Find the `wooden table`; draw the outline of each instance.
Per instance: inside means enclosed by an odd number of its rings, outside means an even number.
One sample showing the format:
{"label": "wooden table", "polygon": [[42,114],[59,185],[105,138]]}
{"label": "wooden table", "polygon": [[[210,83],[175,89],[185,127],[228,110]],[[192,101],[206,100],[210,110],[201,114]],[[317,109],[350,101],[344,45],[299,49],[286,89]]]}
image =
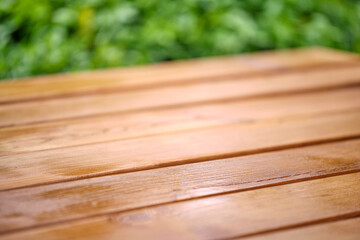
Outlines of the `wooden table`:
{"label": "wooden table", "polygon": [[23,81],[7,81],[0,83],[0,239],[230,239],[360,239],[360,60],[353,54],[318,48],[311,48],[226,57],[175,62],[148,66],[31,78]]}

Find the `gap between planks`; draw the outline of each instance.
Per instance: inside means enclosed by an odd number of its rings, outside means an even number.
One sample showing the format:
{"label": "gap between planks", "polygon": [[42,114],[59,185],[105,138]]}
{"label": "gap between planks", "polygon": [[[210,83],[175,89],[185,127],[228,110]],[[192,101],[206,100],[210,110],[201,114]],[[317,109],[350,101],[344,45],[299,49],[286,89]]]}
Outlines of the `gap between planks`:
{"label": "gap between planks", "polygon": [[202,79],[226,76],[240,74],[244,76],[269,71],[277,71],[295,67],[310,66],[314,64],[341,63],[359,60],[358,56],[348,53],[328,49],[318,48],[309,48],[307,49],[300,49],[280,51],[275,51],[236,56],[211,58],[158,64],[142,67],[135,67],[107,70],[86,72],[71,74],[64,74],[27,78],[26,81],[10,81],[0,83],[0,102],[14,102],[18,101],[54,97],[67,96],[79,94],[90,94],[101,91],[108,91],[115,88],[119,90],[124,89],[141,88],[155,86],[161,84],[170,84],[186,82],[195,82]]}
{"label": "gap between planks", "polygon": [[[132,87],[122,88],[115,88],[95,89],[91,91],[80,92],[71,94],[72,93],[64,93],[59,95],[55,95],[40,97],[35,97],[9,101],[0,101],[0,105],[27,103],[26,102],[36,101],[40,102],[48,100],[52,100],[74,98],[78,97],[102,95],[112,94],[116,94],[124,92],[132,92],[155,89],[160,88],[179,87],[197,84],[210,83],[215,83],[221,81],[227,81],[236,79],[238,80],[255,78],[264,77],[264,78],[273,76],[275,75],[284,74],[323,69],[325,70],[331,68],[346,67],[358,64],[360,59],[355,60],[342,62],[321,63],[317,63],[314,65],[309,65],[299,66],[295,68],[293,67],[279,66],[279,68],[272,69],[256,72],[258,71],[241,74],[242,73],[233,73],[216,76],[212,76],[196,78],[192,79],[190,78],[185,80],[181,82],[168,82],[159,84],[141,85],[136,86]],[[0,82],[0,87],[2,83],[8,83],[6,82]],[[30,82],[32,80],[24,80]],[[105,71],[111,71],[110,69]],[[49,79],[48,81],[53,81]],[[72,81],[76,81],[75,79]],[[21,87],[20,85],[17,87]]]}
{"label": "gap between planks", "polygon": [[[344,175],[282,185],[242,192],[228,194],[183,202],[179,202],[122,213],[118,213],[71,222],[5,235],[3,239],[44,239],[57,236],[71,238],[89,237],[115,239],[120,236],[133,239],[163,239],[166,235],[166,239],[222,239],[254,235],[258,233],[262,233],[273,230],[285,229],[287,227],[295,227],[352,217],[360,215],[359,189],[360,185],[360,173],[353,173]],[[315,203],[318,208],[313,208]]]}
{"label": "gap between planks", "polygon": [[[360,112],[340,112],[336,114],[328,114],[320,116],[308,116],[300,118],[283,120],[279,122],[275,120],[245,128],[240,125],[235,124],[205,129],[201,129],[178,133],[103,143],[26,153],[22,153],[0,157],[1,166],[3,170],[0,176],[0,185],[2,189],[17,188],[36,184],[103,175],[111,173],[120,173],[194,162],[257,153],[266,151],[317,143],[332,140],[337,140],[358,137],[360,133]],[[105,161],[98,161],[105,158]]]}
{"label": "gap between planks", "polygon": [[35,101],[23,103],[3,105],[0,106],[0,126],[5,127],[64,119],[77,118],[117,112],[124,112],[139,111],[167,107],[175,107],[183,105],[196,104],[203,104],[207,102],[230,100],[242,98],[247,99],[262,96],[271,96],[279,94],[329,89],[337,88],[347,86],[352,86],[360,84],[360,64],[339,68],[333,68],[326,71],[321,70],[309,71],[298,73],[280,74],[272,76],[238,80],[228,80],[211,83],[195,84],[179,87],[171,87],[120,93],[118,94],[107,94],[95,96],[88,96],[49,100],[47,101]]}
{"label": "gap between planks", "polygon": [[[72,182],[0,192],[0,224],[5,230],[12,231],[31,227],[35,224],[40,225],[50,224],[67,220],[83,218],[106,214],[112,211],[122,212],[175,202],[184,201],[236,192],[252,190],[272,186],[356,172],[360,171],[360,139],[352,140],[272,152],[227,159],[221,159],[209,162],[197,163],[119,175],[114,175]],[[46,204],[51,201],[51,205]],[[82,209],[79,213],[78,209]]]}
{"label": "gap between planks", "polygon": [[158,135],[194,129],[204,128],[236,123],[247,127],[272,118],[283,119],[300,115],[317,115],[326,113],[360,108],[360,101],[354,101],[360,94],[360,87],[317,92],[250,100],[211,104],[143,112],[128,114],[115,114],[97,117],[91,117],[83,119],[75,119],[5,128],[0,128],[0,156],[51,149],[82,145],[148,136]]}
{"label": "gap between planks", "polygon": [[[291,230],[295,230],[299,228],[310,227],[315,227],[319,225],[328,224],[332,224],[341,221],[343,221],[355,219],[360,217],[360,211],[356,211],[348,214],[339,215],[322,219],[311,221],[310,221],[303,223],[286,226],[272,229],[266,230],[260,232],[254,233],[245,234],[238,237],[224,238],[224,240],[249,239],[247,238],[250,237],[256,237],[260,235],[260,237],[265,234],[272,233],[280,232],[281,233],[284,231]],[[356,240],[358,239],[357,237]]]}
{"label": "gap between planks", "polygon": [[318,239],[336,240],[340,239],[345,240],[358,240],[360,235],[360,216],[350,216],[350,218],[338,218],[333,221],[326,221],[308,226],[302,226],[293,228],[270,231],[267,233],[259,233],[251,237],[229,238],[221,240],[235,240],[239,239],[250,240],[266,240],[270,239],[275,240],[286,240],[290,239],[295,240],[301,240],[305,239],[310,240],[320,240]]}

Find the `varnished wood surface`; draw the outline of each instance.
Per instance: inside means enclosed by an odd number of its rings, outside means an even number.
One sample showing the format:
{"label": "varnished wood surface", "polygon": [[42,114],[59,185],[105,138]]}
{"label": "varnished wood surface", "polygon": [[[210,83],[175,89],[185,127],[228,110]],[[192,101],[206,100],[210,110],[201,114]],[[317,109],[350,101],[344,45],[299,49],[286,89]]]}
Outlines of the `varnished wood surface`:
{"label": "varnished wood surface", "polygon": [[354,101],[360,94],[360,87],[349,88],[290,95],[252,99],[246,101],[240,100],[206,104],[195,106],[186,106],[167,109],[150,110],[133,113],[116,113],[107,115],[66,120],[12,127],[0,128],[0,155],[8,155],[16,153],[58,148],[79,145],[153,135],[185,130],[223,125],[235,123],[240,125],[247,126],[274,118],[281,119],[288,117],[317,114],[360,109],[360,101]]}
{"label": "varnished wood surface", "polygon": [[273,71],[286,70],[290,67],[302,67],[325,64],[335,65],[354,60],[358,60],[358,56],[351,54],[327,49],[317,48],[309,48],[311,49],[290,50],[275,52],[270,52],[219,58],[194,60],[171,63],[157,64],[150,66],[121,69],[107,70],[87,72],[72,74],[64,74],[31,78],[24,81],[10,81],[1,83],[0,94],[0,102],[9,102],[55,96],[64,96],[91,93],[105,91],[111,91],[115,89],[129,89],[155,86],[161,84],[188,83],[205,81],[209,78],[213,78],[225,76],[245,76],[249,74],[261,74]]}
{"label": "varnished wood surface", "polygon": [[[347,140],[338,142],[259,154],[243,157],[232,158],[170,167],[117,175],[107,176],[71,182],[0,192],[0,225],[4,226],[4,231],[17,229],[34,225],[60,221],[66,219],[74,219],[114,211],[123,211],[151,205],[200,197],[234,191],[242,191],[275,184],[317,178],[339,173],[346,173],[360,171],[360,140]],[[150,182],[151,186],[145,187],[143,186]],[[9,219],[8,215],[15,215]],[[29,204],[33,208],[27,208]],[[79,213],[78,209],[83,209]]]}
{"label": "varnished wood surface", "polygon": [[283,120],[275,120],[246,127],[238,124],[234,124],[218,127],[201,129],[163,135],[108,142],[95,144],[32,152],[0,157],[2,164],[3,172],[0,178],[0,189],[23,187],[29,185],[109,174],[143,170],[158,167],[202,161],[231,156],[248,154],[294,146],[300,146],[306,144],[355,137],[360,137],[360,111],[342,112],[342,113]]}
{"label": "varnished wood surface", "polygon": [[217,81],[176,86],[162,87],[133,91],[126,91],[115,93],[80,96],[75,96],[71,98],[57,98],[46,100],[37,100],[4,105],[0,105],[0,126],[9,126],[41,122],[46,122],[52,120],[69,119],[115,112],[125,112],[177,106],[187,104],[202,103],[212,101],[220,101],[254,97],[258,96],[282,94],[303,91],[311,91],[360,84],[360,63],[347,63],[346,65],[334,66],[318,69],[318,68],[299,71],[294,71],[268,76],[252,77],[244,79],[234,78]]}
{"label": "varnished wood surface", "polygon": [[304,227],[296,229],[287,230],[275,233],[265,234],[261,236],[257,236],[245,238],[240,238],[238,239],[255,240],[265,240],[269,239],[278,240],[290,240],[288,239],[299,240],[305,239],[312,240],[322,239],[333,240],[339,240],[337,239],[346,240],[358,240],[360,235],[360,217],[357,217],[344,220],[331,222],[322,224]]}
{"label": "varnished wood surface", "polygon": [[0,239],[250,239],[360,239],[360,60],[356,55],[322,48],[312,48],[187,61],[121,69],[38,77],[0,83]]}
{"label": "varnished wood surface", "polygon": [[[316,223],[338,218],[352,217],[360,213],[360,173],[350,174],[260,189],[211,197],[135,210],[129,212],[95,217],[54,226],[50,226],[27,232],[27,237],[33,239],[47,239],[53,236],[55,240],[68,238],[74,239],[116,239],[120,238],[131,239],[224,239],[252,235],[257,232],[262,232],[284,228],[286,226],[301,226],[305,224]],[[25,236],[21,233],[3,239],[21,239]]]}

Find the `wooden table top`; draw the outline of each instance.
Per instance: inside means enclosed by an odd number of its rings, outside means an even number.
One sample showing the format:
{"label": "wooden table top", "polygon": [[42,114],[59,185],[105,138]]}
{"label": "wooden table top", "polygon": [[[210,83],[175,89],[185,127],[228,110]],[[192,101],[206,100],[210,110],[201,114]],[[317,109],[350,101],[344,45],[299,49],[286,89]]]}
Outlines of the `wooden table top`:
{"label": "wooden table top", "polygon": [[21,81],[0,82],[0,239],[12,240],[25,239],[214,239],[360,239],[360,59],[353,54],[320,48],[310,48],[157,64],[146,66],[29,78]]}

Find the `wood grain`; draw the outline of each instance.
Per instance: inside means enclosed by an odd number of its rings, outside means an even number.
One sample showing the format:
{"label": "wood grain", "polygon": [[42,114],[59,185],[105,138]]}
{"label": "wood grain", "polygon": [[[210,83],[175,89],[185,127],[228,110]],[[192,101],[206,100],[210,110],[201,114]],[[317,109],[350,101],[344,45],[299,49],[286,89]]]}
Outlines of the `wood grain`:
{"label": "wood grain", "polygon": [[314,90],[332,88],[351,85],[360,83],[360,64],[353,64],[346,66],[333,67],[330,69],[312,69],[300,72],[292,72],[263,77],[255,77],[244,79],[231,79],[219,81],[168,87],[149,89],[108,94],[91,95],[68,98],[43,100],[12,104],[0,105],[0,126],[8,126],[79,117],[115,112],[134,111],[187,104],[212,101],[220,101],[226,99],[245,98],[273,94],[281,94],[293,92]]}
{"label": "wood grain", "polygon": [[349,219],[339,221],[331,222],[318,225],[310,226],[289,230],[266,234],[260,236],[256,236],[245,238],[239,238],[235,240],[239,240],[241,239],[248,240],[266,240],[270,239],[275,240],[290,240],[288,239],[297,240],[301,240],[305,239],[310,240],[317,240],[321,239],[332,240],[339,240],[337,239],[346,240],[358,240],[360,235],[360,217]]}
{"label": "wood grain", "polygon": [[41,98],[48,97],[55,97],[89,93],[94,93],[104,91],[111,91],[125,89],[151,87],[163,84],[172,84],[203,81],[207,79],[232,75],[236,75],[240,76],[296,67],[309,66],[319,64],[334,64],[358,60],[358,56],[347,53],[327,49],[317,48],[305,49],[258,53],[254,54],[227,57],[204,59],[157,64],[147,66],[95,71],[69,74],[64,74],[27,78],[26,81],[8,81],[0,83],[0,102],[7,102]]}
{"label": "wood grain", "polygon": [[359,238],[360,191],[360,58],[356,55],[325,49],[314,48],[177,62],[103,71],[63,74],[31,78],[26,81],[11,81],[0,83],[0,239],[224,239],[337,239],[355,239]]}
{"label": "wood grain", "polygon": [[165,135],[147,137],[110,142],[58,149],[27,153],[23,153],[0,157],[0,167],[2,171],[0,185],[1,189],[21,187],[27,185],[93,176],[103,174],[124,172],[173,165],[252,153],[262,151],[325,141],[360,136],[360,111],[314,116],[299,117],[283,120],[275,119],[245,127],[242,125],[234,124],[206,129],[193,130]]}
{"label": "wood grain", "polygon": [[352,88],[329,91],[281,96],[243,101],[234,101],[187,107],[182,107],[125,114],[116,114],[78,119],[73,119],[61,121],[5,128],[0,128],[0,155],[8,155],[16,153],[41,150],[79,145],[159,134],[190,129],[201,128],[234,123],[246,126],[271,118],[282,118],[299,115],[306,115],[318,114],[335,111],[343,111],[353,109],[360,109],[360,88]]}
{"label": "wood grain", "polygon": [[354,173],[345,175],[260,189],[256,190],[217,196],[136,210],[124,213],[95,217],[80,221],[45,227],[3,236],[5,240],[16,239],[145,239],[220,239],[244,236],[289,227],[293,227],[311,223],[332,220],[341,217],[360,215],[360,173]]}
{"label": "wood grain", "polygon": [[0,192],[0,232],[78,218],[86,217],[114,211],[122,211],[156,204],[160,204],[192,198],[205,196],[233,191],[247,190],[271,185],[356,171],[360,171],[360,139],[333,143],[241,157],[170,167],[139,172],[108,176],[57,184]]}

